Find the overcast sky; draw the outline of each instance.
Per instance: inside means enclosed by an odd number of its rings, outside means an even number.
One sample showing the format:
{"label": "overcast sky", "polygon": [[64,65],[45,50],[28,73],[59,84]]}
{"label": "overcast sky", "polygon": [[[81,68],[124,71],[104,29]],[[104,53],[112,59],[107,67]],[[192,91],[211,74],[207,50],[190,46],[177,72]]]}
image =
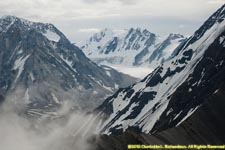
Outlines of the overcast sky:
{"label": "overcast sky", "polygon": [[103,28],[123,29],[127,29],[131,27],[137,27],[146,28],[152,32],[162,36],[164,36],[170,33],[180,33],[186,35],[191,35],[211,14],[225,3],[225,0],[6,0],[0,0],[0,15],[13,15],[34,21],[54,23],[53,24],[57,27],[73,42],[77,42],[86,38],[95,32]]}

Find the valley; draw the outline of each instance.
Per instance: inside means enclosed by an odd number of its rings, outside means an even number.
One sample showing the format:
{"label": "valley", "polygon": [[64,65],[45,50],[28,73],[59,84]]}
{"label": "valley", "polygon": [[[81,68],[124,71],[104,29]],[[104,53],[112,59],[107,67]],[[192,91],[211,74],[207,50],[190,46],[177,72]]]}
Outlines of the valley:
{"label": "valley", "polygon": [[62,31],[53,24],[32,21],[11,15],[1,16],[0,21],[0,134],[3,138],[0,140],[1,150],[125,150],[129,144],[159,145],[164,144],[178,145],[201,144],[223,145],[225,141],[225,109],[225,13],[225,5],[223,4],[190,36],[186,36],[176,33],[170,33],[165,36],[160,36],[146,28],[132,27],[122,30],[108,28],[102,29],[83,40],[72,43]]}

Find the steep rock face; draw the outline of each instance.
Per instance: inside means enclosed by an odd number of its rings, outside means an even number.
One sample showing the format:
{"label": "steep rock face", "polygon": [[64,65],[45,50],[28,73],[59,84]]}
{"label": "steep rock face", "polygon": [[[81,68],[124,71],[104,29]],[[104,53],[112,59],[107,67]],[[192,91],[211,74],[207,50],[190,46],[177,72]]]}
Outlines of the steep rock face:
{"label": "steep rock face", "polygon": [[146,29],[142,29],[138,28],[137,29],[131,28],[132,29],[117,31],[119,30],[105,29],[98,33],[94,34],[89,40],[80,43],[79,45],[86,55],[88,57],[98,64],[104,64],[110,66],[116,65],[129,66],[147,66],[152,68],[156,65],[159,65],[164,62],[164,61],[173,57],[174,52],[179,45],[185,41],[185,39],[182,35],[176,34],[171,34],[165,38],[162,38],[152,33]]}
{"label": "steep rock face", "polygon": [[73,107],[90,110],[100,104],[102,99],[109,94],[111,94],[122,85],[128,85],[133,82],[135,82],[135,79],[129,76],[117,73],[117,76],[109,76],[105,70],[88,59],[79,48],[70,43],[70,41],[55,27],[51,24],[48,24],[32,22],[12,16],[5,16],[0,19],[0,94],[3,100],[5,99],[11,101],[17,105],[22,104],[29,106],[28,114],[33,115],[40,115],[50,113],[62,105],[65,101],[69,101],[71,107]]}
{"label": "steep rock face", "polygon": [[[161,65],[157,68],[140,82],[123,89],[121,89],[114,95],[106,99],[106,100],[99,108],[99,110],[106,113],[108,117],[99,130],[104,134],[116,134],[120,135],[128,129],[132,128],[139,132],[151,134],[171,128],[175,126],[178,126],[190,116],[207,101],[208,97],[212,96],[218,92],[224,85],[224,71],[225,47],[224,43],[225,29],[225,23],[224,19],[225,14],[224,5],[218,10],[195,32],[195,34],[189,38],[187,42],[182,45],[176,52],[175,56]],[[215,113],[216,113],[216,110],[211,110]]]}
{"label": "steep rock face", "polygon": [[130,128],[125,132],[120,135],[109,135],[111,136],[104,135],[97,137],[93,140],[93,144],[96,146],[95,149],[104,150],[114,150],[112,149],[121,150],[127,149],[127,145],[132,144],[140,144],[151,145],[158,144],[187,145],[191,144],[206,145],[223,145],[225,141],[225,132],[224,128],[225,124],[224,119],[225,114],[224,109],[225,104],[224,100],[225,92],[225,84],[223,83],[220,88],[217,92],[213,94],[208,96],[196,112],[186,120],[178,126],[167,129],[162,130],[152,134],[153,135],[138,132],[134,129]]}

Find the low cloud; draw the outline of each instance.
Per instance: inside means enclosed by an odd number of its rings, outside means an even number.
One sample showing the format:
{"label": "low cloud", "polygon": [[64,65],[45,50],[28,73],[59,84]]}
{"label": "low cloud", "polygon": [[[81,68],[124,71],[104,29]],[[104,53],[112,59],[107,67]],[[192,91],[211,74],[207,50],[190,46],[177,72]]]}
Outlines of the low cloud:
{"label": "low cloud", "polygon": [[[225,3],[225,0],[169,0],[118,0],[44,0],[8,0],[6,1],[0,1],[0,15],[15,15],[32,21],[49,22],[54,24],[73,42],[78,42],[84,38],[88,38],[86,32],[82,32],[78,31],[87,28],[119,28],[121,29],[133,27],[146,27],[150,30],[157,29],[152,32],[159,33],[171,32],[174,32],[174,27],[178,27],[181,21],[183,25],[185,22],[190,21],[192,28],[185,30],[186,28],[181,31],[181,34],[185,33],[190,34],[190,30],[193,32],[201,25],[211,14],[223,4]],[[164,18],[166,23],[155,24],[160,18]],[[179,21],[179,24],[174,24],[170,18],[173,18]]]}
{"label": "low cloud", "polygon": [[119,2],[122,3],[120,4],[127,5],[134,4],[138,2],[137,0],[84,0],[82,1],[89,4],[98,3],[108,3],[113,1],[116,2],[114,1]]}
{"label": "low cloud", "polygon": [[78,32],[91,33],[95,33],[100,31],[100,29],[96,28],[88,28],[84,29],[79,29]]}
{"label": "low cloud", "polygon": [[34,128],[34,124],[25,118],[12,113],[1,113],[0,118],[0,135],[5,138],[0,139],[1,150],[16,150],[14,149],[23,150],[64,150],[88,150],[93,148],[92,144],[87,141],[94,135],[91,131],[91,126],[87,124],[87,121],[90,121],[90,117],[93,118],[93,116],[83,114],[79,113],[73,114],[70,118],[66,123],[61,120],[56,120],[51,123],[47,124],[39,124],[35,123],[37,128]]}
{"label": "low cloud", "polygon": [[128,5],[132,5],[138,3],[140,1],[134,0],[118,0],[123,3],[121,4]]}
{"label": "low cloud", "polygon": [[221,4],[221,5],[225,3],[225,1],[223,0],[210,0],[206,3],[213,4]]}
{"label": "low cloud", "polygon": [[191,26],[187,24],[181,24],[177,27],[182,28],[190,28]]}
{"label": "low cloud", "polygon": [[96,3],[104,3],[108,1],[109,0],[83,0],[83,2],[91,4]]}
{"label": "low cloud", "polygon": [[[14,97],[15,93],[10,94],[5,101],[0,107],[0,134],[2,138],[0,139],[1,150],[65,150],[87,150],[94,149],[94,145],[88,141],[98,134],[96,130],[96,127],[99,121],[98,119],[98,115],[92,114],[86,114],[85,112],[75,111],[71,112],[71,105],[66,104],[54,114],[61,114],[53,119],[52,117],[46,114],[37,118],[33,118],[24,114],[27,114],[21,112],[24,111],[29,110],[22,101],[21,97],[23,97],[22,86],[19,92],[16,93],[18,96]],[[20,106],[15,102],[19,102]],[[23,110],[17,108],[19,107]]]}

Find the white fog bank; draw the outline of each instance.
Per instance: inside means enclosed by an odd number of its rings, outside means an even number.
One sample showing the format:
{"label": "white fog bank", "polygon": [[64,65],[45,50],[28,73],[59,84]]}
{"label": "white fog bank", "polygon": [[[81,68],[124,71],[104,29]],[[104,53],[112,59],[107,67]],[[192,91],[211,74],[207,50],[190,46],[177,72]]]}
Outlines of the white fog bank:
{"label": "white fog bank", "polygon": [[111,65],[109,66],[115,69],[120,72],[125,73],[123,74],[127,74],[134,77],[142,79],[143,78],[149,74],[153,71],[153,69],[148,67],[129,67],[125,66],[113,65],[113,66]]}

